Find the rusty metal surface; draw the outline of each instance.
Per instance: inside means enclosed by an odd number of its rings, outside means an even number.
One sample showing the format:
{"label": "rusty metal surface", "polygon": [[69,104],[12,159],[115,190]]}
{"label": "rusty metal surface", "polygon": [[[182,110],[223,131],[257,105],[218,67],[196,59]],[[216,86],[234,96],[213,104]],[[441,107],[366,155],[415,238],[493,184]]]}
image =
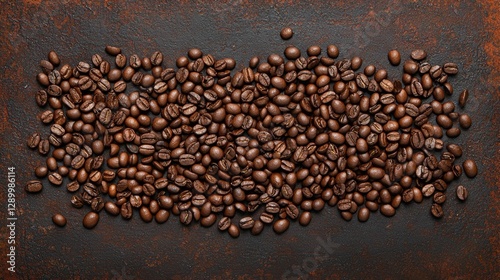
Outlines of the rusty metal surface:
{"label": "rusty metal surface", "polygon": [[[405,279],[491,279],[500,277],[500,195],[497,190],[500,179],[499,149],[500,75],[500,7],[497,1],[462,1],[437,1],[433,5],[395,0],[371,5],[358,0],[335,3],[255,2],[240,0],[212,3],[183,1],[161,4],[150,1],[52,1],[26,0],[22,1],[0,1],[0,67],[0,126],[1,230],[0,279],[95,279],[108,278],[135,279],[236,278],[240,279],[294,277],[325,279],[360,279],[364,278]],[[295,44],[303,50],[312,43],[324,46],[333,43],[339,45],[341,56],[360,55],[367,62],[389,68],[389,75],[395,79],[402,69],[390,67],[386,57],[388,49],[396,48],[406,57],[416,47],[427,49],[432,63],[457,62],[461,72],[453,81],[456,92],[467,87],[472,94],[466,109],[471,114],[475,125],[455,141],[465,146],[465,157],[476,159],[480,172],[474,180],[463,177],[450,188],[443,219],[435,220],[429,215],[430,199],[420,204],[403,205],[395,216],[389,219],[375,213],[367,223],[343,221],[335,208],[314,214],[311,225],[305,228],[295,223],[280,237],[267,227],[259,238],[245,232],[236,240],[214,228],[204,229],[198,225],[183,227],[173,218],[164,225],[145,224],[136,216],[129,222],[103,214],[97,227],[90,231],[82,228],[81,219],[87,211],[70,208],[70,194],[63,188],[46,187],[40,195],[28,195],[22,191],[25,182],[34,177],[33,168],[45,160],[25,147],[25,138],[35,130],[46,131],[35,116],[39,110],[32,95],[39,87],[34,79],[39,70],[38,61],[54,48],[64,62],[75,64],[79,60],[89,60],[93,53],[102,53],[106,44],[120,45],[126,54],[150,55],[155,50],[164,51],[167,65],[174,65],[174,58],[187,52],[190,47],[198,47],[219,57],[228,56],[236,58],[241,67],[254,53],[263,58],[273,52],[281,53],[288,44]],[[16,274],[7,273],[6,214],[6,169],[9,165],[16,167],[17,184]],[[460,182],[469,188],[470,196],[467,202],[459,203],[452,192]],[[57,212],[65,214],[69,222],[65,228],[55,228],[50,217]],[[283,26],[291,26],[296,33],[290,41],[282,41],[278,33]],[[457,93],[450,98],[457,100]]]}

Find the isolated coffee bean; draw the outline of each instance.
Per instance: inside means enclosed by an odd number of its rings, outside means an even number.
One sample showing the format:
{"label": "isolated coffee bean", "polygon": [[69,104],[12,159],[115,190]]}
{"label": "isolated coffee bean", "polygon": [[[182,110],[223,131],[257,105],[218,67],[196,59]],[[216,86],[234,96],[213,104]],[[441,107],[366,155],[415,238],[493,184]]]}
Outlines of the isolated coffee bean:
{"label": "isolated coffee bean", "polygon": [[65,217],[63,215],[59,214],[56,214],[52,216],[52,220],[54,224],[60,227],[64,227],[66,225],[67,221]]}
{"label": "isolated coffee bean", "polygon": [[431,214],[436,218],[440,218],[442,217],[444,213],[440,204],[434,203],[431,207]]}
{"label": "isolated coffee bean", "polygon": [[467,176],[467,177],[472,178],[473,178],[477,175],[478,171],[475,161],[468,159],[463,162],[463,170]]}
{"label": "isolated coffee bean", "polygon": [[95,227],[99,221],[99,214],[91,211],[86,214],[83,220],[83,226],[88,229],[91,229]]}
{"label": "isolated coffee bean", "polygon": [[462,201],[465,201],[467,199],[468,195],[468,190],[463,185],[459,185],[456,190],[456,194],[458,199]]}
{"label": "isolated coffee bean", "polygon": [[293,34],[293,30],[289,27],[286,27],[281,30],[280,35],[283,40],[287,40],[291,38],[292,38]]}
{"label": "isolated coffee bean", "polygon": [[39,192],[43,189],[43,185],[42,185],[41,181],[36,180],[32,180],[27,183],[25,187],[25,190],[30,193],[35,193]]}

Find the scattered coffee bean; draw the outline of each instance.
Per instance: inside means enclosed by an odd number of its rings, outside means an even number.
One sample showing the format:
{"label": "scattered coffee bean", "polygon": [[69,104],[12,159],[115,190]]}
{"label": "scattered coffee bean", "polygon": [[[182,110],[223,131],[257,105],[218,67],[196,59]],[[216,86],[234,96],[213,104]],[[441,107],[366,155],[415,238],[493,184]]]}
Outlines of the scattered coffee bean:
{"label": "scattered coffee bean", "polygon": [[88,229],[91,229],[95,227],[99,221],[99,214],[91,211],[86,214],[83,220],[83,226]]}
{"label": "scattered coffee bean", "polygon": [[280,219],[273,223],[273,229],[276,233],[280,234],[286,231],[288,228],[290,224],[289,220],[287,219]]}
{"label": "scattered coffee bean", "polygon": [[478,171],[475,161],[468,159],[463,162],[463,170],[467,176],[467,177],[472,178],[473,178],[477,175]]}
{"label": "scattered coffee bean", "polygon": [[[244,69],[236,67],[234,58],[217,58],[194,47],[174,61],[178,69],[163,67],[165,56],[159,51],[142,58],[135,54],[125,55],[119,47],[107,46],[105,52],[114,57],[114,63],[95,53],[90,62],[81,61],[74,65],[60,65],[59,57],[53,52],[40,62],[41,72],[36,77],[42,88],[35,95],[37,106],[48,106],[38,117],[47,127],[47,133],[34,133],[26,139],[28,147],[46,156],[46,165],[35,169],[36,178],[47,178],[52,185],[59,186],[65,183],[68,191],[74,193],[70,202],[75,208],[90,207],[91,211],[83,219],[84,228],[94,228],[99,220],[99,212],[104,208],[109,215],[131,219],[136,211],[144,222],[164,223],[174,214],[184,226],[198,222],[206,228],[218,222],[218,228],[237,238],[242,228],[258,236],[269,223],[277,234],[287,231],[291,220],[298,220],[301,226],[309,225],[312,217],[311,211],[321,211],[327,204],[338,209],[342,218],[348,221],[357,215],[359,222],[366,222],[374,211],[388,217],[394,216],[401,203],[421,202],[430,196],[433,200],[431,215],[442,218],[447,187],[463,173],[472,178],[477,175],[477,167],[473,160],[465,160],[461,166],[456,159],[466,152],[459,145],[448,142],[471,126],[471,116],[455,111],[455,103],[442,101],[455,90],[447,77],[458,73],[458,65],[452,62],[436,65],[429,63],[425,50],[415,50],[405,62],[401,79],[388,78],[388,70],[369,65],[360,71],[364,60],[360,57],[339,58],[339,48],[329,44],[323,57],[321,46],[313,45],[304,51],[289,45],[281,55],[271,54],[262,62],[255,56]],[[401,55],[396,49],[387,53],[390,64],[396,66],[401,63]],[[39,180],[26,183],[26,192],[40,192],[43,187]],[[463,185],[456,188],[458,200],[465,200],[468,194]],[[293,36],[292,28],[286,27],[279,33],[285,41]],[[463,90],[457,104],[463,108],[468,98],[468,90]],[[65,218],[58,214],[52,218],[56,225],[65,226]]]}
{"label": "scattered coffee bean", "polygon": [[462,185],[459,185],[456,190],[456,194],[458,199],[462,201],[464,201],[466,200],[468,196],[468,192],[467,188]]}
{"label": "scattered coffee bean", "polygon": [[399,65],[401,61],[401,56],[399,52],[400,51],[394,50],[390,50],[388,54],[388,58],[391,64],[395,66]]}
{"label": "scattered coffee bean", "polygon": [[436,218],[440,218],[442,217],[444,213],[442,209],[442,206],[436,203],[433,203],[431,207],[431,211],[432,215]]}
{"label": "scattered coffee bean", "polygon": [[32,180],[27,183],[25,187],[25,190],[30,193],[35,193],[39,192],[43,189],[43,185],[42,185],[41,181],[36,180]]}
{"label": "scattered coffee bean", "polygon": [[52,220],[54,224],[60,227],[64,227],[66,225],[67,221],[65,217],[63,215],[59,214],[56,214],[52,216]]}
{"label": "scattered coffee bean", "polygon": [[281,30],[280,35],[283,40],[290,40],[288,39],[292,38],[293,34],[293,30],[289,27],[286,27]]}

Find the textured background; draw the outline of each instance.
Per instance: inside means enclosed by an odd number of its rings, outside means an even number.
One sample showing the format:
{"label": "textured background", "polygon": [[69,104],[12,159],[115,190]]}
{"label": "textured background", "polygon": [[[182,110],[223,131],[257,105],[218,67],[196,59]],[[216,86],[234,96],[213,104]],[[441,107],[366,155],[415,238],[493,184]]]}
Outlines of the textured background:
{"label": "textured background", "polygon": [[[500,277],[500,195],[498,191],[499,174],[500,50],[500,7],[497,1],[436,1],[435,5],[395,0],[369,4],[359,1],[342,1],[338,3],[255,2],[240,0],[212,3],[183,1],[157,5],[151,1],[55,1],[0,1],[0,145],[1,206],[6,204],[6,167],[15,166],[17,174],[17,274],[8,274],[6,268],[6,206],[0,209],[1,232],[0,247],[1,278],[40,279],[90,279],[113,278],[117,279],[194,278],[245,279],[290,277],[344,279],[362,278],[407,279],[442,278],[465,279],[491,279]],[[471,94],[466,111],[471,113],[475,125],[455,141],[465,147],[465,156],[475,159],[481,172],[473,181],[463,176],[460,182],[470,189],[470,197],[466,203],[458,202],[453,192],[458,182],[450,186],[443,219],[435,220],[429,215],[430,199],[420,204],[403,205],[395,217],[389,219],[374,213],[367,223],[343,222],[336,209],[327,209],[314,215],[311,225],[305,228],[294,222],[285,234],[277,237],[268,226],[260,237],[253,237],[247,231],[235,240],[213,228],[205,229],[197,225],[183,228],[173,217],[166,225],[145,224],[136,216],[129,222],[103,214],[97,227],[89,232],[80,225],[86,211],[73,209],[69,203],[70,194],[63,189],[48,187],[39,195],[29,195],[21,191],[25,183],[34,177],[33,168],[45,160],[25,146],[25,138],[34,131],[47,131],[35,117],[39,110],[32,95],[39,89],[35,77],[39,70],[38,63],[52,49],[58,52],[63,62],[74,64],[81,60],[89,61],[93,53],[103,53],[106,44],[119,45],[126,54],[148,55],[160,49],[166,57],[164,64],[174,66],[174,58],[187,52],[190,47],[197,47],[218,57],[229,56],[236,58],[241,68],[254,53],[264,58],[272,52],[281,53],[288,44],[295,44],[304,51],[310,43],[325,46],[331,43],[338,45],[342,56],[361,55],[366,62],[389,68],[390,77],[397,78],[402,68],[388,67],[387,50],[397,48],[406,59],[413,48],[426,48],[432,63],[457,62],[460,68],[459,76],[452,79],[456,93],[467,87]],[[51,216],[57,212],[65,214],[69,225],[61,229],[52,225]],[[296,33],[290,41],[281,41],[279,31],[285,26],[291,26]],[[457,93],[450,98],[457,101]]]}

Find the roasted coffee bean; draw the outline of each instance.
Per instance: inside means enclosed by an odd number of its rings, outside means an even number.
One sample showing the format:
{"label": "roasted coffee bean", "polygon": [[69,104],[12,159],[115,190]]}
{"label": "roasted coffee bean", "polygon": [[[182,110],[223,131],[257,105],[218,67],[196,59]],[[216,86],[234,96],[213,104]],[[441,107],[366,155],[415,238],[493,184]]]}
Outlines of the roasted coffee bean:
{"label": "roasted coffee bean", "polygon": [[[370,211],[367,207],[363,207],[358,210],[358,220],[361,222],[365,222],[369,219],[370,215]],[[396,63],[395,65],[397,65]]]}
{"label": "roasted coffee bean", "polygon": [[245,229],[249,229],[253,228],[253,227],[255,223],[252,217],[245,217],[241,219],[240,218],[239,224],[240,228]]}
{"label": "roasted coffee bean", "polygon": [[468,195],[468,190],[463,185],[459,185],[456,190],[456,194],[458,199],[462,201],[465,201],[467,199]]}
{"label": "roasted coffee bean", "polygon": [[465,107],[466,104],[469,97],[469,93],[467,89],[466,89],[464,90],[463,90],[459,96],[458,102],[461,108]]}
{"label": "roasted coffee bean", "polygon": [[37,148],[39,146],[41,139],[40,134],[37,132],[29,136],[27,142],[28,147],[32,148],[33,149]]}
{"label": "roasted coffee bean", "polygon": [[62,184],[63,180],[62,176],[58,173],[55,172],[51,173],[50,173],[48,177],[49,182],[53,184],[58,186]]}
{"label": "roasted coffee bean", "polygon": [[218,226],[218,228],[219,230],[224,231],[228,229],[231,225],[231,219],[228,217],[224,217],[219,221]]}
{"label": "roasted coffee bean", "polygon": [[40,192],[43,188],[42,182],[37,180],[33,180],[26,183],[25,190],[30,193],[36,193]]}
{"label": "roasted coffee bean", "polygon": [[91,211],[86,214],[83,220],[83,226],[88,229],[91,229],[95,227],[99,221],[99,214]]}
{"label": "roasted coffee bean", "polygon": [[391,64],[395,66],[399,65],[401,61],[401,56],[399,52],[400,51],[394,50],[390,50],[388,54],[388,58]]}
{"label": "roasted coffee bean", "polygon": [[462,165],[463,165],[463,170],[467,176],[467,177],[472,178],[473,178],[477,175],[478,171],[475,161],[468,159],[464,161]]}
{"label": "roasted coffee bean", "polygon": [[466,114],[461,114],[459,117],[459,123],[462,128],[467,129],[472,125],[472,122],[470,116]]}
{"label": "roasted coffee bean", "polygon": [[52,220],[54,224],[60,227],[64,227],[66,225],[67,221],[65,217],[63,215],[59,214],[56,214],[52,216]]}
{"label": "roasted coffee bean", "polygon": [[[141,219],[149,223],[154,217],[159,224],[167,221],[171,210],[185,226],[198,221],[207,228],[217,221],[216,213],[224,213],[219,228],[238,238],[241,229],[250,229],[253,235],[261,233],[265,224],[273,224],[274,232],[283,233],[289,226],[289,219],[298,219],[301,225],[309,224],[312,210],[321,211],[326,203],[338,207],[344,220],[351,220],[356,213],[360,222],[368,221],[371,211],[379,211],[386,216],[393,216],[402,201],[420,203],[424,198],[432,196],[435,203],[432,214],[441,217],[446,187],[464,172],[470,177],[477,176],[477,165],[468,159],[461,165],[455,160],[463,154],[462,147],[442,139],[444,130],[449,138],[458,137],[462,132],[454,123],[458,121],[462,129],[470,128],[472,121],[468,114],[455,112],[455,104],[442,101],[454,91],[447,77],[458,73],[458,64],[431,65],[424,50],[415,50],[405,62],[401,79],[389,79],[387,70],[370,65],[359,71],[363,61],[359,56],[335,61],[340,52],[335,45],[327,45],[327,56],[321,57],[321,46],[311,45],[305,58],[296,46],[287,46],[283,56],[272,54],[262,64],[257,57],[252,58],[248,66],[235,73],[236,60],[229,58],[216,59],[194,47],[176,61],[177,70],[162,67],[163,54],[158,51],[142,59],[134,53],[128,60],[118,47],[106,46],[106,52],[114,57],[116,68],[97,54],[92,56],[91,65],[83,60],[73,67],[68,64],[56,69],[60,61],[55,53],[39,63],[43,71],[36,77],[43,88],[35,94],[38,106],[49,104],[50,108],[39,115],[42,122],[49,125],[50,135],[44,140],[38,132],[27,138],[27,145],[45,156],[54,148],[45,165],[35,170],[35,175],[59,186],[67,175],[70,180],[66,187],[69,192],[83,191],[72,197],[71,204],[78,208],[88,203],[95,216],[103,208],[112,215],[120,214],[126,219],[133,217],[133,208],[138,208]],[[395,49],[386,54],[392,66],[401,64],[401,54]],[[469,95],[465,89],[459,96],[459,106],[464,107]],[[294,31],[285,27],[280,34],[284,40],[290,39]],[[26,189],[42,189],[40,181],[32,181]],[[243,216],[235,225],[231,221],[238,210]],[[447,150],[439,158],[432,154],[445,146]],[[117,201],[104,203],[106,194]],[[258,221],[248,215],[258,211]],[[456,196],[467,196],[461,187]],[[126,91],[130,82],[137,90]],[[435,101],[425,101],[431,95]],[[438,126],[432,124],[435,117]]]}
{"label": "roasted coffee bean", "polygon": [[425,59],[427,57],[427,53],[423,50],[421,49],[417,49],[411,52],[411,58],[418,61],[421,60]]}
{"label": "roasted coffee bean", "polygon": [[389,204],[385,204],[380,207],[380,212],[385,216],[389,217],[394,216],[396,212],[394,208]]}
{"label": "roasted coffee bean", "polygon": [[440,218],[444,215],[441,205],[434,203],[431,207],[431,214],[436,218]]}
{"label": "roasted coffee bean", "polygon": [[273,223],[273,229],[276,233],[281,234],[285,232],[289,227],[290,223],[289,220],[285,219],[280,219]]}
{"label": "roasted coffee bean", "polygon": [[281,30],[280,35],[283,40],[290,40],[288,39],[292,38],[293,34],[293,30],[289,27],[286,27]]}

